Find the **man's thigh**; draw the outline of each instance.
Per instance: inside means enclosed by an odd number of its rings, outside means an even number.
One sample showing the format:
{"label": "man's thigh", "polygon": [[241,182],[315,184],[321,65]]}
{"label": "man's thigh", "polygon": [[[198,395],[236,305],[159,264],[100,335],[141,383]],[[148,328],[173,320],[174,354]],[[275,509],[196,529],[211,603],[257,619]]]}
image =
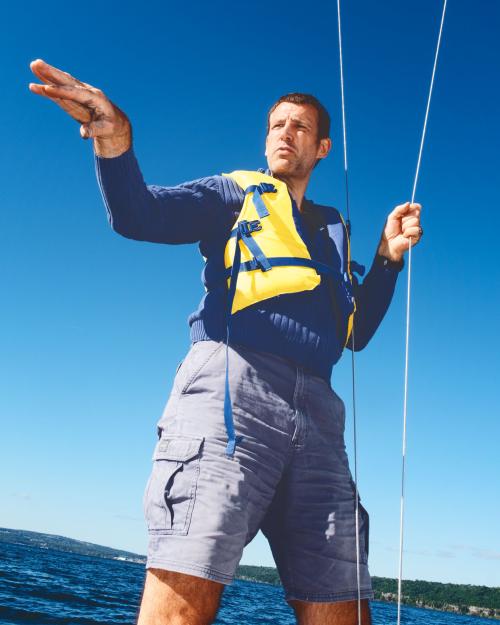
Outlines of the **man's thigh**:
{"label": "man's thigh", "polygon": [[[332,603],[310,602],[295,600],[288,601],[292,606],[296,615],[298,625],[358,625],[359,621],[358,601],[349,601]],[[361,625],[370,625],[371,621],[369,603],[367,600],[362,600],[360,605],[361,619]]]}
{"label": "man's thigh", "polygon": [[344,440],[344,405],[324,381],[305,375],[297,393],[298,421],[293,450],[284,475],[261,527],[270,544],[284,588],[286,599],[307,602],[330,603],[357,601],[358,589],[362,600],[373,598],[367,563],[368,551],[368,514],[359,504],[359,566],[358,555],[355,488],[349,470]]}
{"label": "man's thigh", "polygon": [[219,605],[224,585],[218,582],[189,575],[158,569],[149,569],[147,573],[138,621],[138,625],[209,625],[214,621]]}

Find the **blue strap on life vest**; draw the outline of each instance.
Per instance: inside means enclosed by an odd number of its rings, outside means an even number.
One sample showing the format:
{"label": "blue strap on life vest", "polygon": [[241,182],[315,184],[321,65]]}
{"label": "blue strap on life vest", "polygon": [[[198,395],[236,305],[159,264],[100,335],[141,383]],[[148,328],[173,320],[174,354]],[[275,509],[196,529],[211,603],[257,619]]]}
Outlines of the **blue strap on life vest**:
{"label": "blue strap on life vest", "polygon": [[[275,266],[304,266],[314,268],[318,273],[331,275],[338,278],[338,270],[330,265],[312,259],[291,257],[277,257],[267,258],[266,256],[266,262],[271,268]],[[239,271],[252,271],[260,268],[260,263],[255,259],[241,263],[240,261]],[[228,268],[226,271],[226,279],[230,277],[232,268]]]}
{"label": "blue strap on life vest", "polygon": [[236,436],[232,412],[232,406],[230,394],[229,379],[229,340],[231,320],[231,313],[241,261],[241,252],[239,244],[243,228],[236,228],[236,244],[234,257],[232,266],[230,269],[230,282],[228,294],[227,309],[226,342],[226,360],[225,383],[224,412],[224,418],[228,439],[226,450],[226,456],[230,458],[234,456],[236,445],[244,438],[241,436]]}
{"label": "blue strap on life vest", "polygon": [[264,182],[257,185],[252,185],[248,186],[245,190],[245,195],[253,193],[252,201],[260,218],[263,218],[269,215],[269,212],[262,198],[262,193],[276,193],[277,191],[276,187],[271,183]]}
{"label": "blue strap on life vest", "polygon": [[266,256],[251,234],[253,232],[261,230],[262,227],[259,220],[253,220],[251,221],[243,220],[238,223],[237,227],[232,231],[230,237],[237,237],[236,245],[238,248],[238,241],[241,240],[253,255],[258,269],[259,268],[263,271],[267,271],[272,268]]}

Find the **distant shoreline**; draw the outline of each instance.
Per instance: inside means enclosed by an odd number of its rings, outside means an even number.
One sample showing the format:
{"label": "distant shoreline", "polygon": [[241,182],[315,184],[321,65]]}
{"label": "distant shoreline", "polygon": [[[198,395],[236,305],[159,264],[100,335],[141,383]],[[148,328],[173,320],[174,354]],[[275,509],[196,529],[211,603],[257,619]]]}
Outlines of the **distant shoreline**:
{"label": "distant shoreline", "polygon": [[[403,585],[403,601],[404,605],[454,613],[463,615],[476,616],[500,619],[500,588],[457,584],[448,584],[415,580],[404,580]],[[0,528],[0,543],[23,544],[29,546],[55,550],[145,565],[145,556],[125,551],[51,534],[5,528]],[[279,586],[281,583],[276,568],[260,566],[240,565],[236,573],[236,579]],[[397,601],[397,581],[394,579],[372,576],[375,600],[384,602],[393,603]]]}

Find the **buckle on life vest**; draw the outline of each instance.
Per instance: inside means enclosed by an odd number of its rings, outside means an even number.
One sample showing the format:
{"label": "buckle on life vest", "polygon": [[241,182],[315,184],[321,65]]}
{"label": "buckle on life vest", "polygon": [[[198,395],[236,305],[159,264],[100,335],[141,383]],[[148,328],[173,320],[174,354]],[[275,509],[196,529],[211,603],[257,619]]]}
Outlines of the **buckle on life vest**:
{"label": "buckle on life vest", "polygon": [[270,183],[263,182],[258,185],[258,189],[260,193],[277,193],[277,190],[275,186],[271,183]]}
{"label": "buckle on life vest", "polygon": [[253,220],[249,221],[243,220],[238,223],[239,230],[243,236],[248,236],[253,232],[262,230],[262,226],[259,220]]}

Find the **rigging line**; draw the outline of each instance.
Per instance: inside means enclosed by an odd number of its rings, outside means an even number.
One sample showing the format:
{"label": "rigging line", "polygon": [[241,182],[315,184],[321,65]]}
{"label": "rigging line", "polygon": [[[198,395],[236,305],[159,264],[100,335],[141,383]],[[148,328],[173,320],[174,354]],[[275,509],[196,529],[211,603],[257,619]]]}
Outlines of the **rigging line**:
{"label": "rigging line", "polygon": [[346,205],[347,222],[350,226],[350,205],[349,198],[348,175],[347,145],[346,134],[345,98],[344,89],[343,57],[342,44],[341,14],[340,5],[340,0],[337,0],[338,31],[339,53],[340,75],[341,97],[342,120],[343,142],[343,153],[344,165],[345,183]]}
{"label": "rigging line", "polygon": [[[400,526],[399,562],[398,581],[397,625],[400,625],[401,615],[402,578],[403,558],[404,514],[404,497],[406,453],[407,408],[408,390],[409,339],[410,319],[411,285],[411,275],[412,247],[410,238],[408,253],[407,291],[406,314],[405,359],[404,391],[403,414],[402,462],[401,481]],[[442,35],[447,5],[447,0],[444,0],[437,44],[436,49],[432,73],[422,133],[411,199],[412,204],[414,201],[418,180],[430,106]]]}
{"label": "rigging line", "polygon": [[357,468],[357,437],[356,408],[355,373],[355,360],[354,356],[355,344],[354,321],[353,316],[353,324],[351,332],[352,341],[351,358],[352,384],[353,425],[353,440],[354,458],[355,508],[356,558],[357,595],[357,603],[358,625],[361,625],[361,591],[360,566],[359,515],[358,473]]}
{"label": "rigging line", "polygon": [[[357,619],[358,625],[362,625],[361,620],[361,595],[360,562],[359,519],[358,465],[357,460],[357,431],[356,408],[355,375],[355,315],[353,315],[353,321],[351,333],[351,365],[352,387],[353,427],[354,476],[355,494],[355,526],[356,540],[355,544],[356,552],[357,607]],[[342,39],[341,17],[340,0],[337,0],[337,14],[340,70],[341,101],[342,119],[343,143],[344,171],[347,224],[347,234],[349,239],[351,232],[350,210],[348,176],[348,170],[345,105]]]}

